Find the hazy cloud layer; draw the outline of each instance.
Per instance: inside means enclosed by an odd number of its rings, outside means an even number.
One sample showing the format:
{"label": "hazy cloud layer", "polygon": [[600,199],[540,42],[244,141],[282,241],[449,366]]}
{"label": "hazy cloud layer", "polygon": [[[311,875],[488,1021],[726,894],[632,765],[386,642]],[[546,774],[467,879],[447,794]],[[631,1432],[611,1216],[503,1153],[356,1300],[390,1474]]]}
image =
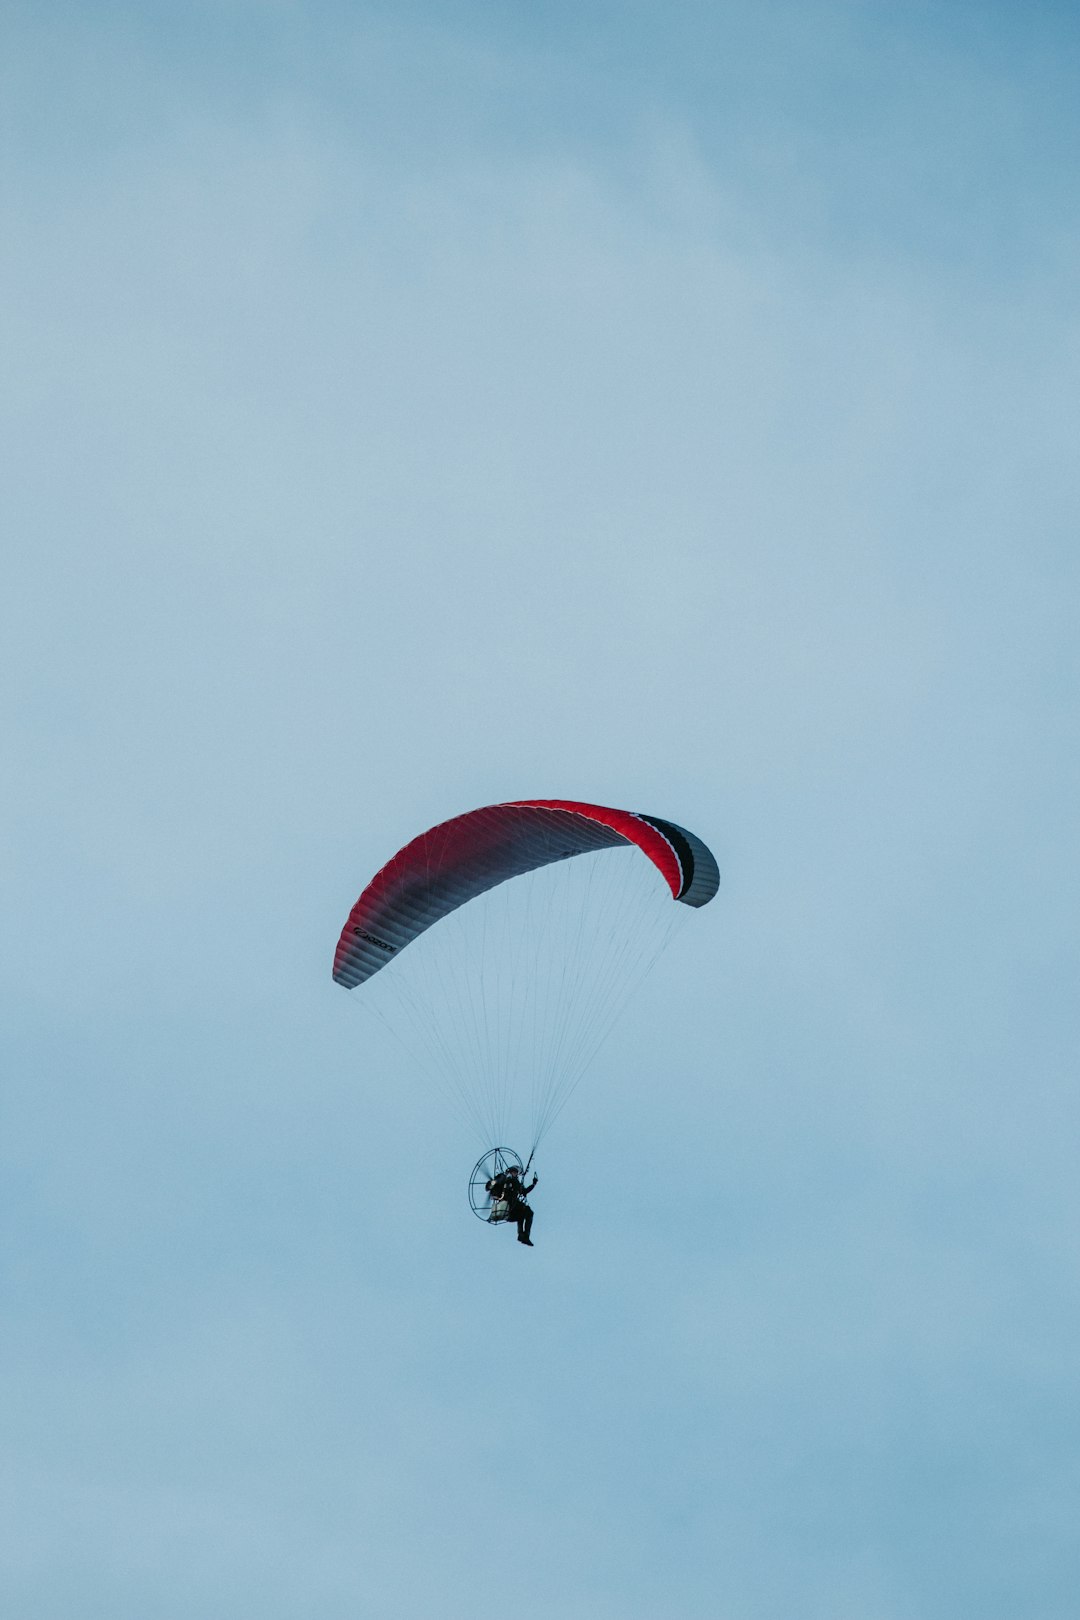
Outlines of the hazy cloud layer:
{"label": "hazy cloud layer", "polygon": [[[461,1616],[517,1599],[536,1620],[686,1617],[1067,1620],[1077,1592],[1076,1230],[1077,570],[1076,27],[1061,7],[916,9],[889,25],[857,6],[502,8],[158,7],[13,10],[5,58],[3,499],[4,969],[0,1230],[4,1608],[26,1617]],[[419,826],[488,800],[549,791],[644,807],[702,831],[725,874],[718,904],[690,921],[546,1147],[531,1256],[472,1224],[462,1192],[474,1146],[416,1085],[400,1052],[347,1014],[328,963],[345,911],[370,873]]]}

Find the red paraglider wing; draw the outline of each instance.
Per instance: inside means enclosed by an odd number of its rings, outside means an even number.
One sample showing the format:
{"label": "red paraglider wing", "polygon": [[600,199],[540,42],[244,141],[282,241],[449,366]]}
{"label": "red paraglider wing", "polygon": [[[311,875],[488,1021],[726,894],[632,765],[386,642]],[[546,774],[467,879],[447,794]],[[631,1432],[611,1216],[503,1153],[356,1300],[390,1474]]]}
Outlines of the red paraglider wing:
{"label": "red paraglider wing", "polygon": [[362,984],[437,920],[500,883],[549,864],[602,848],[631,844],[639,847],[665,877],[675,899],[699,908],[714,897],[720,880],[715,860],[705,843],[684,829],[659,818],[575,801],[535,800],[488,806],[453,818],[430,829],[402,848],[373,878],[352,909],[336,948],[333,978],[348,989]]}

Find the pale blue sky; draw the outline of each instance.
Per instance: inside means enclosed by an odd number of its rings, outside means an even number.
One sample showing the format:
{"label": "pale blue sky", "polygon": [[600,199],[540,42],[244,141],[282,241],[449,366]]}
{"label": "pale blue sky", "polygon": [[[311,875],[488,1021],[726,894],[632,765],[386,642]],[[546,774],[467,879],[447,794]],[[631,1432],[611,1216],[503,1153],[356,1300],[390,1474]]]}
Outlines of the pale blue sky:
{"label": "pale blue sky", "polygon": [[[1074,1620],[1079,1579],[1077,837],[1078,25],[1066,6],[562,6],[85,5],[8,7],[2,55],[3,590],[2,1087],[0,1094],[0,1607],[24,1620],[458,1618],[518,1602],[533,1620]],[[417,828],[482,802],[530,794],[590,797],[674,817],[710,839],[725,877],[719,901],[686,927],[545,1147],[533,1253],[480,1229],[464,1206],[472,1142],[346,1008],[328,973],[337,932],[364,879]],[[602,1159],[611,1199],[582,1196]]]}

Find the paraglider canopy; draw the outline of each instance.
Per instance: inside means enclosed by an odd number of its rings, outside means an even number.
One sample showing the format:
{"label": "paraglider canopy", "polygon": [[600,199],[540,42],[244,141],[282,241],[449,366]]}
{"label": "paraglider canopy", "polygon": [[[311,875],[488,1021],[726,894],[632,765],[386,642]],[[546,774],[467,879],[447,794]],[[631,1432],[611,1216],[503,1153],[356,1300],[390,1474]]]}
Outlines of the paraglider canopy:
{"label": "paraglider canopy", "polygon": [[333,977],[347,989],[362,985],[431,925],[478,895],[516,876],[593,850],[635,844],[666,879],[674,899],[699,908],[715,896],[720,879],[713,853],[693,833],[661,818],[575,801],[517,801],[481,808],[441,823],[408,843],[376,874],[353,907],[335,950]]}

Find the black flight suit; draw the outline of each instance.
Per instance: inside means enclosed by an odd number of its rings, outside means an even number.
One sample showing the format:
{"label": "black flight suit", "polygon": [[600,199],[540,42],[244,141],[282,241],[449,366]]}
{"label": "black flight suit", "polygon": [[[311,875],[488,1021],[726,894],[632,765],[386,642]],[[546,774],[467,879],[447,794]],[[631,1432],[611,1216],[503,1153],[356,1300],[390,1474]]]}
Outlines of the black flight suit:
{"label": "black flight suit", "polygon": [[531,1231],[534,1213],[526,1200],[526,1194],[536,1186],[538,1178],[534,1175],[534,1180],[528,1187],[524,1187],[519,1177],[507,1177],[508,1184],[503,1194],[508,1204],[509,1218],[515,1221],[518,1229],[518,1241],[531,1246]]}

